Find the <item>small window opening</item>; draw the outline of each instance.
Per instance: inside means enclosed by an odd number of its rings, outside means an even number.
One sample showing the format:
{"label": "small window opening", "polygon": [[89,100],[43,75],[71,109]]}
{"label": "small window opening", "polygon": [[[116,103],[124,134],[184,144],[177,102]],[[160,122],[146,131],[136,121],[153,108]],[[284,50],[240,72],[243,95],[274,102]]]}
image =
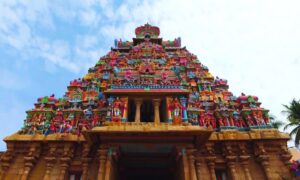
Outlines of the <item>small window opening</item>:
{"label": "small window opening", "polygon": [[82,172],[80,171],[73,171],[69,172],[69,180],[82,180]]}
{"label": "small window opening", "polygon": [[227,180],[227,174],[225,169],[217,169],[215,170],[216,180]]}

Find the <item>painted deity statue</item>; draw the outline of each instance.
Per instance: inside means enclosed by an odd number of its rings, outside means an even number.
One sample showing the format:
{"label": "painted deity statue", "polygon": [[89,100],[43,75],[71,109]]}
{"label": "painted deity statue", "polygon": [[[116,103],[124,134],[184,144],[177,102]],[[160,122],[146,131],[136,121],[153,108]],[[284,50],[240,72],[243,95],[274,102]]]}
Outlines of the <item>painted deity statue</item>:
{"label": "painted deity statue", "polygon": [[93,112],[92,113],[92,108],[90,107],[86,109],[85,108],[84,113],[85,119],[90,120],[92,116]]}
{"label": "painted deity statue", "polygon": [[182,120],[182,106],[179,100],[177,99],[179,98],[175,98],[173,99],[172,99],[170,103],[168,108],[171,115],[172,120],[173,118],[173,123],[176,124],[180,124]]}
{"label": "painted deity statue", "polygon": [[241,127],[242,124],[241,123],[239,118],[240,116],[239,112],[235,111],[232,113],[232,116],[233,122],[236,127]]}
{"label": "painted deity statue", "polygon": [[126,82],[126,83],[131,84],[132,82],[133,77],[132,76],[133,74],[131,70],[127,70],[126,72],[125,70],[125,78],[124,78]]}
{"label": "painted deity statue", "polygon": [[182,107],[180,101],[179,102],[178,98],[175,98],[173,102],[173,106],[174,108],[173,112],[175,117],[181,116],[181,109]]}
{"label": "painted deity statue", "polygon": [[98,113],[93,113],[92,118],[92,126],[94,127],[98,125],[100,117],[99,119],[99,117]]}
{"label": "painted deity statue", "polygon": [[254,112],[253,115],[253,116],[255,120],[257,125],[265,125],[265,122],[263,118],[263,115],[261,111],[256,111],[258,112]]}
{"label": "painted deity statue", "polygon": [[232,126],[232,123],[231,125],[228,117],[229,116],[223,116],[223,122],[224,126]]}
{"label": "painted deity statue", "polygon": [[112,120],[115,121],[120,121],[122,116],[123,103],[119,98],[118,96],[113,103],[112,106],[112,117],[113,115]]}
{"label": "painted deity statue", "polygon": [[145,59],[143,63],[141,65],[139,69],[140,72],[147,74],[153,74],[155,71],[155,67],[154,63],[149,60],[151,59]]}
{"label": "painted deity statue", "polygon": [[162,78],[162,82],[161,80],[162,84],[166,84],[168,79],[168,73],[167,72],[163,70],[161,74]]}
{"label": "painted deity statue", "polygon": [[204,112],[200,112],[198,122],[199,122],[199,126],[205,126],[205,116]]}
{"label": "painted deity statue", "polygon": [[215,129],[216,127],[216,121],[212,113],[210,112],[206,112],[205,115],[205,126],[208,127],[210,126]]}
{"label": "painted deity statue", "polygon": [[249,126],[253,126],[257,125],[254,120],[252,116],[249,114],[248,114],[245,119],[247,123]]}

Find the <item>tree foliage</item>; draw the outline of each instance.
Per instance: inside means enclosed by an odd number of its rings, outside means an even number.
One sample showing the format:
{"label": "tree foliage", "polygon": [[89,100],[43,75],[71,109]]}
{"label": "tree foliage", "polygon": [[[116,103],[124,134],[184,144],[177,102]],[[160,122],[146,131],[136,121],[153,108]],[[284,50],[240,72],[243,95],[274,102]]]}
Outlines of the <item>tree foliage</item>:
{"label": "tree foliage", "polygon": [[294,128],[291,130],[290,135],[291,136],[295,135],[295,143],[296,147],[299,147],[300,135],[300,100],[297,100],[293,99],[292,102],[291,101],[289,105],[282,105],[286,108],[285,109],[283,112],[287,114],[287,117],[288,123],[289,124],[285,125],[284,130],[285,130],[290,127]]}

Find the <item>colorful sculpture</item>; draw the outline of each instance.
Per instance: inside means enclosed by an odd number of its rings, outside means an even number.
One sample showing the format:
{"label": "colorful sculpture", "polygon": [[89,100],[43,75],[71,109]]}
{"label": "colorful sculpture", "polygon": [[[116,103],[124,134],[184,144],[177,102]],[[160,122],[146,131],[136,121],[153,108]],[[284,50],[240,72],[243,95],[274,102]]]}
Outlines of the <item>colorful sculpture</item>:
{"label": "colorful sculpture", "polygon": [[[88,72],[84,77],[71,81],[63,98],[56,99],[54,95],[38,98],[37,102],[32,110],[27,111],[27,117],[24,121],[24,126],[20,132],[24,134],[31,134],[38,133],[47,135],[53,133],[66,133],[81,134],[81,131],[95,127],[105,125],[104,121],[120,122],[127,122],[130,109],[128,102],[129,96],[126,95],[127,92],[150,92],[144,96],[152,95],[152,89],[165,93],[175,92],[166,96],[166,107],[168,123],[179,125],[183,123],[189,123],[196,126],[211,127],[217,130],[225,130],[229,129],[246,130],[253,128],[270,128],[268,111],[260,107],[261,104],[256,96],[250,96],[243,93],[237,98],[228,90],[228,84],[227,80],[212,76],[207,67],[200,62],[196,56],[188,51],[185,47],[181,47],[181,39],[177,38],[172,41],[164,41],[159,37],[160,31],[158,27],[146,24],[135,29],[136,36],[132,42],[119,40],[115,40],[115,47],[98,61],[94,67],[90,68]],[[108,94],[115,89],[118,93],[114,95]],[[176,94],[183,91],[190,94]]]}

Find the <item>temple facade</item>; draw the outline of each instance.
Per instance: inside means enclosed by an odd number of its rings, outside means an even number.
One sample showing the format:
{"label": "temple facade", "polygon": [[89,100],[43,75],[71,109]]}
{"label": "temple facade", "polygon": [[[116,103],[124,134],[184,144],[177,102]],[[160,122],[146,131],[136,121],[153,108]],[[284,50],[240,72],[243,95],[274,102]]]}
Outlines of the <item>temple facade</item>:
{"label": "temple facade", "polygon": [[71,81],[64,96],[58,99],[53,95],[39,98],[33,108],[28,110],[24,125],[18,132],[5,138],[7,149],[0,157],[0,179],[11,180],[43,179],[48,180],[56,179],[67,180],[171,180],[260,180],[268,179],[272,180],[289,179],[293,178],[288,165],[291,156],[287,148],[288,135],[280,132],[271,126],[267,110],[262,107],[256,96],[242,94],[236,97],[229,91],[227,81],[211,74],[206,66],[201,63],[197,57],[181,45],[181,39],[163,40],[159,35],[161,30],[157,27],[146,24],[135,29],[135,37],[130,41],[115,40],[115,44],[105,56],[101,57],[94,67],[90,68],[84,77]]}

